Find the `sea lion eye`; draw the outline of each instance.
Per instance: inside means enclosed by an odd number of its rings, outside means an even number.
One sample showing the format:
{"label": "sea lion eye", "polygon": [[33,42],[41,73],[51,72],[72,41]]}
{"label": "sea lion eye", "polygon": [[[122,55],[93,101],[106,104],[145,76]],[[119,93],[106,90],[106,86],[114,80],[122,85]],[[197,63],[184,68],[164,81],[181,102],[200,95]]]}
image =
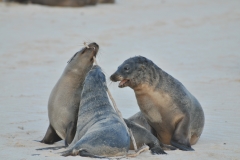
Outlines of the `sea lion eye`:
{"label": "sea lion eye", "polygon": [[125,70],[127,71],[131,68],[129,66],[125,66],[124,69]]}

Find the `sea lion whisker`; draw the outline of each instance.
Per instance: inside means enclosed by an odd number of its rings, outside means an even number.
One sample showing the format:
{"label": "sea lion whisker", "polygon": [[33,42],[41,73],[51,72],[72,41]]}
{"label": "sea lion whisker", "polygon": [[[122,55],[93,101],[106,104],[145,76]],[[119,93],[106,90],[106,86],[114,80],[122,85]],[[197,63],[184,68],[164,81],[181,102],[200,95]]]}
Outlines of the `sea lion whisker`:
{"label": "sea lion whisker", "polygon": [[86,48],[90,48],[86,42],[83,43]]}
{"label": "sea lion whisker", "polygon": [[96,58],[97,57],[93,56],[93,57],[94,62],[97,66],[98,64],[96,60]]}

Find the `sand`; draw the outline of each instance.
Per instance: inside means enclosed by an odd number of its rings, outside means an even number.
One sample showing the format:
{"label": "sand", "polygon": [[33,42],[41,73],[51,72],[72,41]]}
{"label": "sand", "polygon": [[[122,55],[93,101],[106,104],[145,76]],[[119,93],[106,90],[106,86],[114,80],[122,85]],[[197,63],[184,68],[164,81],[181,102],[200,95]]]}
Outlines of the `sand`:
{"label": "sand", "polygon": [[[99,5],[91,7],[77,8],[70,8],[48,7],[37,5],[4,4],[0,1],[0,126],[0,158],[13,160],[38,159],[67,159],[57,154],[61,151],[36,151],[35,149],[49,146],[33,141],[42,139],[48,126],[47,104],[49,95],[52,89],[72,55],[82,47],[84,41],[89,42],[96,41],[100,46],[100,53],[98,57],[98,61],[108,77],[112,74],[123,61],[132,56],[141,55],[153,60],[158,66],[182,82],[188,89],[202,104],[206,118],[204,131],[198,143],[193,146],[195,152],[173,151],[167,151],[168,155],[151,155],[149,151],[133,159],[159,159],[163,160],[178,159],[186,160],[219,159],[228,159],[235,160],[240,159],[240,139],[239,135],[240,127],[240,18],[240,1],[234,1],[204,0],[200,1],[184,0],[180,1],[176,0],[118,0],[114,5]],[[109,87],[117,104],[126,119],[139,110],[133,91],[129,88],[119,89],[117,83],[111,83]],[[69,157],[69,159],[87,159],[89,158]],[[51,146],[62,145],[63,141]]]}

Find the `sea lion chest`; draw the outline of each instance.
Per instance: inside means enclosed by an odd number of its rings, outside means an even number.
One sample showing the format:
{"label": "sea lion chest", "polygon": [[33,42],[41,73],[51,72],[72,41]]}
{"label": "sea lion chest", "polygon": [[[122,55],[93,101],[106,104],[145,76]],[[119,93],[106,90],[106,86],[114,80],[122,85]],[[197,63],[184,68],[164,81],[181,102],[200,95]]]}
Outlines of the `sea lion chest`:
{"label": "sea lion chest", "polygon": [[71,79],[67,77],[63,77],[65,78],[60,79],[53,89],[49,99],[48,109],[49,119],[51,124],[59,136],[63,139],[65,139],[67,125],[71,122],[75,123],[77,120],[77,115],[80,102],[81,92],[82,88],[81,83],[82,85],[82,81],[80,81],[80,82],[75,79]]}
{"label": "sea lion chest", "polygon": [[[155,90],[149,87],[143,86],[142,85],[142,89],[136,90],[135,92],[138,104],[140,108],[140,109],[150,125],[156,130],[159,135],[159,137],[166,137],[166,139],[170,139],[169,135],[174,131],[176,119],[178,119],[182,116],[181,112],[175,104],[171,96],[168,94],[158,90]],[[164,138],[159,138],[162,139]]]}

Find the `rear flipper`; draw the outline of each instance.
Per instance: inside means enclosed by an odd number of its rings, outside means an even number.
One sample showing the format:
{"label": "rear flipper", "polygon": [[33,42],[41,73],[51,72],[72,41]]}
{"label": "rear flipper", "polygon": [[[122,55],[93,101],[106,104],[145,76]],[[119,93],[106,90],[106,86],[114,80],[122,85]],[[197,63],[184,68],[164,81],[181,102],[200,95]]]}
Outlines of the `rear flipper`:
{"label": "rear flipper", "polygon": [[53,127],[52,127],[50,123],[46,133],[44,137],[40,142],[43,143],[48,144],[52,144],[58,141],[62,140],[57,134]]}
{"label": "rear flipper", "polygon": [[79,155],[83,157],[87,157],[96,158],[107,158],[105,157],[98,156],[91,154],[85,150],[81,150],[80,152],[79,150]]}
{"label": "rear flipper", "polygon": [[39,148],[35,150],[58,150],[63,148],[67,148],[64,146],[60,146],[58,147],[53,147]]}
{"label": "rear flipper", "polygon": [[171,139],[171,144],[175,147],[176,147],[181,150],[186,151],[194,151],[194,149],[189,145],[180,144],[179,142],[172,140]]}
{"label": "rear flipper", "polygon": [[186,115],[186,116],[182,118],[182,119],[177,125],[171,140],[171,145],[173,145],[175,147],[179,148],[180,150],[187,151],[194,151],[193,147],[192,149],[191,147],[188,136],[189,132],[189,125],[190,121],[189,116]]}
{"label": "rear flipper", "polygon": [[84,149],[80,149],[79,151],[70,149],[71,150],[69,150],[62,152],[61,151],[61,155],[65,157],[70,156],[74,156],[79,155],[83,157],[99,158],[107,158],[105,157],[97,156],[90,153],[88,151]]}
{"label": "rear flipper", "polygon": [[168,154],[165,152],[164,151],[161,147],[156,146],[154,147],[153,147],[150,149],[152,154],[154,155],[155,154]]}

